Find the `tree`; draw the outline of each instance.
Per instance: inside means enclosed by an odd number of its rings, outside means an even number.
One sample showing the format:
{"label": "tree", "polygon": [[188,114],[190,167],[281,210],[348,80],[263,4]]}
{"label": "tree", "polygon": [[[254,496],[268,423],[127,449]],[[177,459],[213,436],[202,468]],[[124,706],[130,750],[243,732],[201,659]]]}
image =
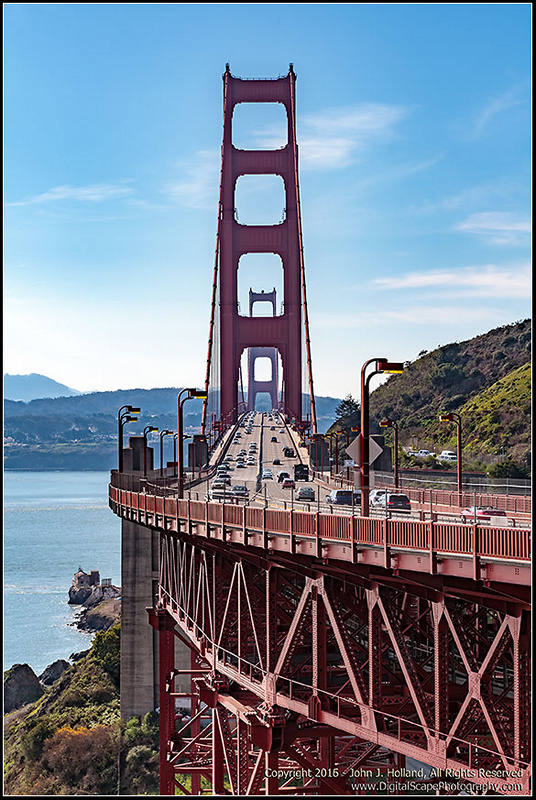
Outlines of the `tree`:
{"label": "tree", "polygon": [[336,419],[340,419],[351,415],[356,414],[360,411],[360,404],[353,398],[351,394],[348,394],[335,409]]}

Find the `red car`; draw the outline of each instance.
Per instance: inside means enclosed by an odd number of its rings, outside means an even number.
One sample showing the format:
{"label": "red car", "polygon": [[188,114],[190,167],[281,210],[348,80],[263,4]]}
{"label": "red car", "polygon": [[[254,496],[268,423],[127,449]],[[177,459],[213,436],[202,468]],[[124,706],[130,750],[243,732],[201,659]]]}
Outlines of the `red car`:
{"label": "red car", "polygon": [[295,482],[293,479],[289,478],[285,478],[282,482],[282,488],[294,488],[295,486]]}
{"label": "red car", "polygon": [[[490,522],[491,517],[506,517],[506,512],[503,510],[496,509],[489,507],[477,507],[476,512],[476,522]],[[474,523],[475,519],[475,507],[470,507],[462,510],[460,518],[461,522],[466,523]]]}

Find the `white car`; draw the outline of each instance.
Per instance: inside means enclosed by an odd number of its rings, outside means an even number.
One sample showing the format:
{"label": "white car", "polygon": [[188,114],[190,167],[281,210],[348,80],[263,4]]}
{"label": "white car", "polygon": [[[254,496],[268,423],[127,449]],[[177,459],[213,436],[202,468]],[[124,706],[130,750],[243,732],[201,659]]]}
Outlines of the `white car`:
{"label": "white car", "polygon": [[383,489],[384,490],[374,490],[370,492],[369,499],[369,503],[371,507],[376,508],[385,508],[385,501],[387,490]]}
{"label": "white car", "polygon": [[452,451],[445,450],[441,452],[441,454],[437,457],[439,461],[444,461],[454,462],[458,461],[456,453]]}
{"label": "white car", "polygon": [[271,470],[269,469],[264,469],[262,474],[262,478],[265,479],[273,479],[273,474]]}
{"label": "white car", "polygon": [[417,456],[415,457],[422,458],[427,458],[435,455],[434,453],[426,449],[421,449],[413,455]]}

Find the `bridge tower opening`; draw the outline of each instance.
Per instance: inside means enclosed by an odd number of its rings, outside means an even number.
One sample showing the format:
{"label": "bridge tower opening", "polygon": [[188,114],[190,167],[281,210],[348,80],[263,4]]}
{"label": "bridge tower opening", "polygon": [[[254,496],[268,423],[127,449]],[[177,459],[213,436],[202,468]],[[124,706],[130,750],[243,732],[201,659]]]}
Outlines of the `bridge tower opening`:
{"label": "bridge tower opening", "polygon": [[[248,377],[247,404],[248,410],[255,410],[257,395],[267,393],[270,397],[271,409],[277,409],[279,400],[278,383],[278,352],[276,348],[262,347],[251,347],[248,351]],[[267,303],[271,305],[273,318],[277,314],[276,300],[276,288],[271,292],[255,292],[250,289],[249,294],[249,316],[253,318],[254,303],[259,303],[263,305]],[[270,378],[259,379],[255,368],[258,359],[267,359],[271,366]]]}
{"label": "bridge tower opening", "polygon": [[[223,79],[223,137],[218,224],[206,382],[207,398],[204,405],[202,425],[205,434],[233,423],[244,406],[239,393],[240,362],[243,351],[249,348],[248,381],[255,358],[268,356],[275,363],[269,387],[256,387],[254,379],[250,385],[253,405],[255,391],[269,391],[276,408],[282,402],[285,415],[299,427],[310,424],[305,418],[302,380],[306,369],[309,388],[307,400],[312,430],[316,433],[316,421],[309,336],[299,194],[295,99],[296,76],[291,64],[287,76],[271,79],[244,79],[233,76],[227,64]],[[283,271],[283,288],[284,306],[281,314],[274,314],[270,317],[246,316],[239,313],[238,290],[238,270],[240,258],[247,254],[276,254],[281,260]],[[233,141],[233,115],[238,106],[249,103],[281,104],[286,112],[287,143],[278,149],[241,150]],[[236,190],[239,179],[245,176],[279,176],[284,186],[284,218],[276,224],[242,224],[236,217]],[[279,400],[277,388],[279,358],[283,396]]]}

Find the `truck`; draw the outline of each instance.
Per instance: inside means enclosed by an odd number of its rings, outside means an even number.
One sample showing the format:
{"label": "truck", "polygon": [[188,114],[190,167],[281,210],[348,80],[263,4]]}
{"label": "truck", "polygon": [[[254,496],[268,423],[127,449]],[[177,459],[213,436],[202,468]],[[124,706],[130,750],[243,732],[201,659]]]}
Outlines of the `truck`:
{"label": "truck", "polygon": [[296,464],[294,467],[294,480],[297,481],[301,480],[305,481],[309,481],[309,467],[305,464]]}

